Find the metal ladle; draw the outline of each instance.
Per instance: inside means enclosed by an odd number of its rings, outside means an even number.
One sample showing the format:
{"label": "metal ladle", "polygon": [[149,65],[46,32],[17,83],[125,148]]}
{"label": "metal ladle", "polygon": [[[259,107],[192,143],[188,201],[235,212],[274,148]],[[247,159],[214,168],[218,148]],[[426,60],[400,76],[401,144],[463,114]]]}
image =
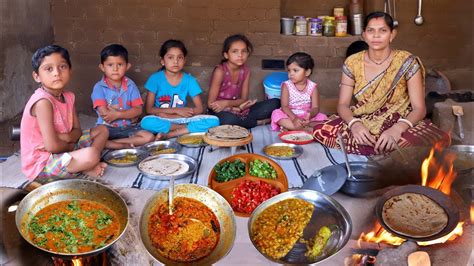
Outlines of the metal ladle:
{"label": "metal ladle", "polygon": [[175,179],[174,175],[172,175],[170,176],[169,187],[168,197],[169,203],[169,214],[172,215],[173,213],[173,207],[174,191],[174,187]]}
{"label": "metal ladle", "polygon": [[422,4],[422,0],[418,0],[418,13],[414,20],[414,23],[419,26],[423,24],[424,20],[421,14]]}
{"label": "metal ladle", "polygon": [[340,133],[338,133],[338,140],[342,150],[344,154],[344,157],[347,170],[347,176],[348,178],[352,178],[352,172],[350,166],[346,149],[343,139],[342,134]]}

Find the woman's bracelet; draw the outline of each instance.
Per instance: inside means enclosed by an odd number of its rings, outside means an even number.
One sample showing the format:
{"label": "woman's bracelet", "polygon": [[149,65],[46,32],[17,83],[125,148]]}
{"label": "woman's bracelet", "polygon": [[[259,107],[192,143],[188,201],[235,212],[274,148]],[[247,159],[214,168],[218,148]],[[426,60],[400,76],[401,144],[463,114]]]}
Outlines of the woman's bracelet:
{"label": "woman's bracelet", "polygon": [[350,129],[354,123],[358,122],[362,122],[362,119],[358,118],[353,118],[348,124],[348,128]]}
{"label": "woman's bracelet", "polygon": [[406,124],[411,128],[415,127],[414,126],[412,122],[406,119],[402,118],[401,118],[396,122],[402,122]]}

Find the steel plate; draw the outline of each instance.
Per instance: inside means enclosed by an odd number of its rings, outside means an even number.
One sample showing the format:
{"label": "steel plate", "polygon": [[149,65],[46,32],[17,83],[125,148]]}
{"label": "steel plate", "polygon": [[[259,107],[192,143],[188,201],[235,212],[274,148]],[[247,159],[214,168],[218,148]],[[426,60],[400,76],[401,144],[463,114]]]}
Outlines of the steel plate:
{"label": "steel plate", "polygon": [[[187,172],[180,175],[174,175],[175,179],[179,179],[188,176],[196,171],[197,167],[197,161],[193,158],[189,156],[180,154],[159,154],[161,155],[157,155],[149,157],[143,160],[142,162],[144,162],[157,159],[168,159],[177,160],[185,163],[188,164],[189,168]],[[171,178],[168,176],[162,176],[150,174],[140,169],[140,164],[138,164],[137,167],[140,173],[141,173],[145,176],[151,179],[162,180],[168,180]]]}
{"label": "steel plate", "polygon": [[[299,157],[299,156],[303,154],[303,148],[300,146],[295,144],[285,143],[274,143],[264,147],[262,150],[264,154],[272,158],[282,160],[288,160]],[[294,152],[291,156],[274,156],[266,153],[265,150],[270,147],[282,147],[280,146],[284,146],[288,147],[293,148]]]}
{"label": "steel plate", "polygon": [[176,149],[174,153],[178,153],[181,149],[181,145],[179,143],[172,141],[155,141],[146,144],[142,147],[148,152],[149,155],[159,155],[157,154],[153,154],[157,148],[161,146],[160,150],[172,148],[172,149]]}
{"label": "steel plate", "polygon": [[191,136],[199,136],[204,137],[205,133],[203,132],[199,133],[191,133],[180,136],[177,139],[177,143],[181,144],[181,145],[186,147],[195,148],[204,146],[209,145],[203,140],[202,139],[202,143],[198,144],[191,144],[181,143],[180,140],[182,137]]}
{"label": "steel plate", "polygon": [[[104,156],[104,161],[106,162],[110,165],[118,167],[127,167],[136,165],[142,160],[146,157],[147,153],[146,151],[138,148],[131,148],[129,149],[124,149],[111,151]],[[129,163],[114,163],[109,160],[115,159],[122,158],[126,156],[126,154],[134,154],[138,156],[138,158],[136,161]]]}
{"label": "steel plate", "polygon": [[305,200],[313,204],[315,208],[310,221],[303,232],[303,239],[308,240],[314,237],[322,226],[327,226],[331,229],[332,233],[321,255],[315,258],[315,260],[309,260],[304,254],[306,251],[306,245],[298,241],[286,256],[280,259],[274,259],[262,253],[267,258],[272,261],[282,264],[308,264],[320,262],[334,255],[344,247],[349,240],[352,230],[352,222],[347,210],[334,199],[322,193],[312,190],[295,190],[280,194],[264,202],[255,209],[248,222],[248,227],[249,237],[252,241],[252,243],[256,248],[253,238],[252,226],[258,216],[271,205],[283,200],[291,198],[297,198]]}

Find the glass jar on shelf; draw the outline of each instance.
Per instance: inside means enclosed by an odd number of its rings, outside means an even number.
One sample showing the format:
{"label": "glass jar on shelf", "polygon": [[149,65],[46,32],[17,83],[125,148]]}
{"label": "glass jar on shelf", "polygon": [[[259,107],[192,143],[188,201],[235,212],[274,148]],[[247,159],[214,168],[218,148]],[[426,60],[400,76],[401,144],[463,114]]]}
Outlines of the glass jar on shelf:
{"label": "glass jar on shelf", "polygon": [[324,21],[324,24],[323,36],[330,37],[334,37],[335,35],[335,18],[331,16],[327,16]]}

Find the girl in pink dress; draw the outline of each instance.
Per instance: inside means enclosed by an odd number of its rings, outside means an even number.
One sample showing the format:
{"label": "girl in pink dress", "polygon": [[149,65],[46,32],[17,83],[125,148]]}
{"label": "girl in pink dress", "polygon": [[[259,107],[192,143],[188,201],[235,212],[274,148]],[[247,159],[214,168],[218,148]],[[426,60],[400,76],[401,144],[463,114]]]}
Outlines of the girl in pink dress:
{"label": "girl in pink dress", "polygon": [[248,39],[243,35],[236,34],[228,37],[224,42],[222,53],[224,58],[221,63],[214,70],[211,81],[208,97],[208,113],[218,117],[221,125],[238,125],[247,128],[252,128],[258,125],[268,123],[273,110],[280,107],[280,103],[279,99],[270,99],[257,102],[257,99],[249,100],[249,84],[250,70],[246,62],[252,50],[252,45]]}
{"label": "girl in pink dress", "polygon": [[273,130],[304,130],[311,132],[314,125],[319,121],[326,120],[327,116],[323,113],[319,113],[319,93],[317,89],[317,84],[308,79],[314,67],[314,62],[310,55],[300,52],[290,56],[286,62],[289,79],[281,84],[281,108],[273,111],[271,118],[271,125]]}

